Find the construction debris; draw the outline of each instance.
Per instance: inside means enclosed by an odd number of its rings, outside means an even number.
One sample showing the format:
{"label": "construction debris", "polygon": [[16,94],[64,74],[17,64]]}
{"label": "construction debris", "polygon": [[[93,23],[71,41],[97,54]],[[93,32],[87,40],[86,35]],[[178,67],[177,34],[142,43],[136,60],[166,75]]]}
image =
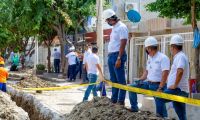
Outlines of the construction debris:
{"label": "construction debris", "polygon": [[[19,76],[18,74],[18,76],[15,74],[11,74],[10,79],[9,77],[9,81],[15,80],[16,82],[15,81],[15,86],[22,88],[33,88],[48,87],[55,87],[58,85],[52,84],[52,83],[41,79],[36,76],[29,73],[27,73],[27,74],[23,76]],[[18,78],[18,80],[15,79]],[[12,87],[12,84],[11,85]]]}
{"label": "construction debris", "polygon": [[109,98],[105,97],[101,98],[97,97],[98,98],[95,98],[91,101],[87,102],[83,102],[75,106],[74,108],[67,118],[67,120],[162,120],[162,118],[160,118],[156,117],[153,113],[146,111],[135,112],[131,112],[124,108],[118,105],[114,105],[111,103]]}
{"label": "construction debris", "polygon": [[11,100],[9,95],[0,91],[0,120],[29,120],[28,112],[27,114],[23,109],[19,107],[13,102]]}

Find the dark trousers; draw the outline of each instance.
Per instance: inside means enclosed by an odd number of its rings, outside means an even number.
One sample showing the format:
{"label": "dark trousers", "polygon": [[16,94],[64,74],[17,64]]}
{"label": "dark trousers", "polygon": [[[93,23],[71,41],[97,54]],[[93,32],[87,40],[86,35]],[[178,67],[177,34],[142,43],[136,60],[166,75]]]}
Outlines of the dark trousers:
{"label": "dark trousers", "polygon": [[76,77],[76,64],[72,65],[69,65],[68,71],[69,69],[69,75],[70,81],[75,81]]}
{"label": "dark trousers", "polygon": [[88,79],[87,72],[86,68],[83,68],[83,83],[85,83],[89,81]]}
{"label": "dark trousers", "polygon": [[80,65],[79,63],[77,74],[79,73],[79,77],[81,80],[82,72],[82,67],[83,69],[82,65],[83,67],[82,63],[84,62],[80,61]]}
{"label": "dark trousers", "polygon": [[55,73],[60,73],[60,59],[54,59],[54,65]]}
{"label": "dark trousers", "polygon": [[[177,102],[176,101],[172,101],[174,109],[179,118],[179,120],[187,120],[186,111],[186,107],[185,103]],[[180,88],[175,88],[177,89],[166,89],[162,92],[169,94],[181,96],[186,97],[188,97],[188,93],[187,93],[183,91],[182,92]],[[171,102],[170,100],[166,100],[166,99],[159,98],[159,100],[158,98],[159,102],[163,104],[164,103]]]}

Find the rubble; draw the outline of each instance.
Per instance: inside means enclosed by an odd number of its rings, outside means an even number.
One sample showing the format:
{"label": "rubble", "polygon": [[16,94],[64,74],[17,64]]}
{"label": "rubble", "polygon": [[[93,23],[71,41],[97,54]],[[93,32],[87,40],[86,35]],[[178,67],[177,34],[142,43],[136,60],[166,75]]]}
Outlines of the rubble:
{"label": "rubble", "polygon": [[67,120],[162,120],[162,118],[159,118],[155,116],[156,115],[152,113],[147,111],[135,112],[131,112],[124,108],[116,105],[114,105],[111,103],[109,98],[105,97],[101,98],[97,97],[98,98],[95,98],[91,101],[87,102],[83,102],[76,105],[69,115],[68,114]]}
{"label": "rubble", "polygon": [[29,120],[29,116],[28,115],[23,109],[19,107],[12,101],[11,100],[9,95],[0,91],[0,120]]}
{"label": "rubble", "polygon": [[[9,81],[16,80],[17,77],[18,79],[15,85],[16,86],[22,88],[33,88],[48,87],[55,87],[58,86],[52,83],[41,79],[36,76],[31,74],[27,74],[24,76],[18,76],[14,74],[11,74]],[[11,84],[10,84],[11,86],[13,85]]]}

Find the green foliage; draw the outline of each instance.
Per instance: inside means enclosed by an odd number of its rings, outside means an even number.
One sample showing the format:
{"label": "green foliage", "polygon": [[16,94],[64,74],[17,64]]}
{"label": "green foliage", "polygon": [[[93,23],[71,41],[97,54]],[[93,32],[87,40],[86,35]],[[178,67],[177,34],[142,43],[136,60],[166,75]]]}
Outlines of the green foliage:
{"label": "green foliage", "polygon": [[[173,18],[177,18],[175,19],[181,18],[185,19],[185,22],[189,24],[190,22],[191,24],[191,0],[156,0],[156,1],[151,3],[146,6],[146,8],[148,11],[155,12],[159,12],[159,16],[162,17]],[[196,0],[196,9],[195,7],[196,19],[199,20],[200,20],[200,0]]]}
{"label": "green foliage", "polygon": [[37,70],[45,70],[45,65],[41,64],[37,64],[36,67]]}

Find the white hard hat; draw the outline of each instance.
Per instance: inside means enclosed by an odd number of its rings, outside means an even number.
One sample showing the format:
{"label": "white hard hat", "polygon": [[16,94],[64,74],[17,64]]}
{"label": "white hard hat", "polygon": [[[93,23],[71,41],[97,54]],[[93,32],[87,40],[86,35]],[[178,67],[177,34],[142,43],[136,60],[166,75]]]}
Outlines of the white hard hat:
{"label": "white hard hat", "polygon": [[158,44],[157,40],[155,39],[157,38],[152,37],[148,37],[145,41],[144,46],[145,44],[145,47],[153,46],[157,46]]}
{"label": "white hard hat", "polygon": [[111,9],[106,9],[108,10],[104,10],[103,13],[103,17],[105,20],[115,15],[115,12]]}
{"label": "white hard hat", "polygon": [[75,50],[75,47],[73,46],[69,48],[69,51],[71,51]]}
{"label": "white hard hat", "polygon": [[174,44],[175,45],[183,45],[184,41],[182,37],[181,36],[176,34],[177,35],[173,35],[170,41],[170,45]]}

